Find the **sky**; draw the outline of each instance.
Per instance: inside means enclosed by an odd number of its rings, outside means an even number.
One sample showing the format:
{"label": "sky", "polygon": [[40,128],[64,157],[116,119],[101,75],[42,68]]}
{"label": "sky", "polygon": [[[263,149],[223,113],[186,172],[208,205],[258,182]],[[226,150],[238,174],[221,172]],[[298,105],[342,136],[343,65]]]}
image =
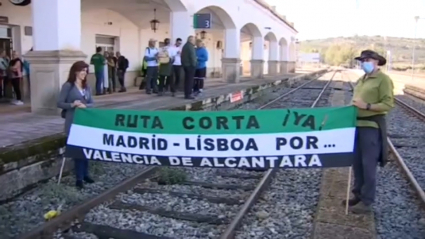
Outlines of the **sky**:
{"label": "sky", "polygon": [[298,40],[317,39],[331,37],[361,35],[375,35],[413,38],[415,35],[415,22],[414,17],[417,16],[423,18],[418,21],[416,35],[419,38],[425,38],[425,0],[265,0],[271,5],[276,6],[278,12],[286,16],[289,21],[294,22],[296,28],[299,33]]}

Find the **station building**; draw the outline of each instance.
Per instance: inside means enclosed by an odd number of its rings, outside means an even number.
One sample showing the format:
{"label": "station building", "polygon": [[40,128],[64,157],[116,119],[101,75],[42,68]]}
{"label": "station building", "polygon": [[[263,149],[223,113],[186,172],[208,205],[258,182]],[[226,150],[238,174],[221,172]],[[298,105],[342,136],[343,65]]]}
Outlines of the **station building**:
{"label": "station building", "polygon": [[[138,75],[142,64],[144,50],[147,46],[150,38],[157,39],[160,45],[164,38],[170,38],[172,43],[179,37],[185,42],[189,34],[204,39],[209,55],[207,78],[219,78],[229,83],[237,83],[241,77],[246,75],[261,79],[265,75],[277,75],[295,71],[297,32],[293,24],[263,0],[90,0],[0,0],[0,48],[6,50],[9,55],[13,50],[19,53],[30,62],[30,98],[32,113],[57,113],[56,98],[61,86],[66,80],[71,64],[78,60],[89,62],[91,55],[95,53],[95,48],[99,46],[105,50],[114,52],[118,51],[130,61],[126,77],[126,85],[130,86]],[[200,15],[210,15],[211,22],[198,23],[193,17]],[[94,86],[94,76],[89,74],[89,83]],[[95,72],[91,66],[90,72]]]}

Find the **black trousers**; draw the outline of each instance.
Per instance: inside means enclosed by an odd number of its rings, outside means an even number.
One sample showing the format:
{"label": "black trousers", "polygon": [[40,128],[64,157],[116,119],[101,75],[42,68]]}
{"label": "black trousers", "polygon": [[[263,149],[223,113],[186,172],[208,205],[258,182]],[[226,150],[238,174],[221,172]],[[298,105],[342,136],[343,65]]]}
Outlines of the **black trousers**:
{"label": "black trousers", "polygon": [[122,70],[118,69],[118,75],[117,73],[119,84],[120,84],[123,89],[124,87],[124,81],[126,70]]}
{"label": "black trousers", "polygon": [[146,76],[145,78],[146,88],[146,92],[149,93],[153,90],[155,92],[157,92],[158,87],[157,83],[158,77],[158,66],[149,67],[148,65],[147,70]]}
{"label": "black trousers", "polygon": [[198,92],[204,88],[204,80],[206,77],[206,67],[198,69],[197,68],[195,72],[194,83],[194,92]]}
{"label": "black trousers", "polygon": [[15,93],[16,99],[17,101],[21,101],[22,99],[21,91],[20,86],[21,78],[6,78],[4,82],[4,91],[6,91],[6,88],[10,81],[11,86],[12,85],[14,93]]}
{"label": "black trousers", "polygon": [[196,67],[192,66],[188,67],[184,67],[185,76],[184,87],[184,91],[185,97],[191,96],[193,87],[194,77],[196,69]]}
{"label": "black trousers", "polygon": [[170,88],[171,92],[175,93],[178,87],[180,82],[181,72],[181,66],[174,65],[173,68],[173,74],[171,78],[170,79]]}
{"label": "black trousers", "polygon": [[116,68],[112,67],[111,72],[111,77],[110,75],[112,86],[113,91],[115,91],[116,87]]}
{"label": "black trousers", "polygon": [[167,82],[171,81],[173,77],[171,76],[160,75],[159,77],[158,92],[164,92],[164,88],[166,88],[167,84]]}
{"label": "black trousers", "polygon": [[5,84],[4,79],[4,77],[0,76],[0,98],[4,98],[2,97],[6,94],[3,92],[4,88],[3,84]]}

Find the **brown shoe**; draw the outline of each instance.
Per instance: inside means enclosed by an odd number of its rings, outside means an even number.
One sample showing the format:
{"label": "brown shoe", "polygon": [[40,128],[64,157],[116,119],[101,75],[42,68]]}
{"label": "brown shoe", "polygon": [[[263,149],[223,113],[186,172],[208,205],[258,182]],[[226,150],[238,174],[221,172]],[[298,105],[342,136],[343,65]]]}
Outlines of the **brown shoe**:
{"label": "brown shoe", "polygon": [[356,205],[349,208],[350,211],[355,214],[367,214],[372,212],[372,209],[371,205],[366,205],[362,202],[361,202],[357,204]]}
{"label": "brown shoe", "polygon": [[[353,198],[348,200],[348,204],[350,207],[353,206],[357,205],[360,201],[361,203],[361,200],[359,198],[355,197]],[[343,206],[346,206],[347,201],[345,200],[343,200],[342,203]]]}

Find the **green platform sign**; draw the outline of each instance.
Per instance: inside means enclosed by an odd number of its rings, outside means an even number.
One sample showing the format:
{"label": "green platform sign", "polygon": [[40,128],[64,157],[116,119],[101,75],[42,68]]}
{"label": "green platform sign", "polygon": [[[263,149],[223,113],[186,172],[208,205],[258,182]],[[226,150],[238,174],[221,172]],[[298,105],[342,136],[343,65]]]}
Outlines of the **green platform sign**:
{"label": "green platform sign", "polygon": [[211,29],[212,27],[212,15],[209,13],[198,13],[200,14],[195,14],[193,18],[193,23],[194,29]]}

